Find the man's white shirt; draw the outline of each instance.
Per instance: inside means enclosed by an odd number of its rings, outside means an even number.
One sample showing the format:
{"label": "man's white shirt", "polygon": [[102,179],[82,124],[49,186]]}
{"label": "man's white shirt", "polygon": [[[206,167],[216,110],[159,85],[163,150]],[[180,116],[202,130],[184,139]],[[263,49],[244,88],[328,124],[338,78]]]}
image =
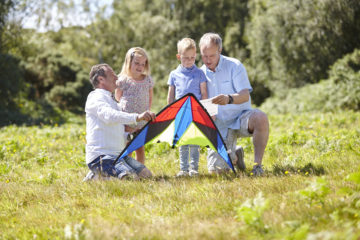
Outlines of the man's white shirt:
{"label": "man's white shirt", "polygon": [[125,146],[124,129],[124,124],[136,124],[137,113],[128,113],[120,111],[117,103],[113,98],[111,92],[103,89],[96,89],[88,95],[85,107],[86,117],[86,163],[88,164],[100,155],[119,155]]}

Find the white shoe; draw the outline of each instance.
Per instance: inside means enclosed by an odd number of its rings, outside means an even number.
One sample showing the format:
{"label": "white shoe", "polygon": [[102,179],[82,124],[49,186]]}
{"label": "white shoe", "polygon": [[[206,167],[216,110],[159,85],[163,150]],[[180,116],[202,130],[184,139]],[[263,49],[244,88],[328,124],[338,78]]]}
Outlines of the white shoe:
{"label": "white shoe", "polygon": [[82,181],[85,182],[93,180],[99,179],[98,175],[97,175],[93,172],[90,170],[87,174]]}
{"label": "white shoe", "polygon": [[237,157],[237,162],[235,164],[238,168],[241,171],[245,171],[246,167],[244,160],[244,152],[242,147],[240,145],[238,148],[237,146],[235,153]]}
{"label": "white shoe", "polygon": [[182,170],[178,172],[176,176],[177,177],[185,177],[189,175],[190,174],[186,171],[182,171]]}
{"label": "white shoe", "polygon": [[194,177],[199,175],[198,171],[194,170],[190,170],[189,173],[189,175],[190,177]]}

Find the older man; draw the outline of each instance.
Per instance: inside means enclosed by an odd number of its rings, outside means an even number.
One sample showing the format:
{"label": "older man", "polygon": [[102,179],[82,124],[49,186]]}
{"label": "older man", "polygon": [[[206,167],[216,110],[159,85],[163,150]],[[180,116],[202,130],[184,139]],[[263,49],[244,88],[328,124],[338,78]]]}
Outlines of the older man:
{"label": "older man", "polygon": [[92,67],[90,74],[90,81],[95,90],[88,95],[85,108],[86,116],[86,162],[91,171],[84,180],[85,181],[94,178],[95,176],[114,177],[121,179],[127,176],[146,178],[152,176],[151,172],[142,164],[130,157],[126,157],[113,164],[116,158],[125,147],[124,130],[124,124],[133,124],[143,120],[147,121],[154,120],[155,114],[151,112],[147,111],[140,114],[133,113],[131,114],[120,111],[116,102],[113,97],[113,93],[116,87],[117,77],[112,68],[107,64],[99,64]]}
{"label": "older man", "polygon": [[[214,104],[220,104],[215,122],[227,145],[232,162],[236,164],[241,170],[245,170],[245,164],[243,158],[243,151],[241,147],[236,147],[237,138],[242,137],[253,137],[254,151],[254,160],[255,164],[251,172],[256,176],[263,175],[262,160],[267,143],[269,132],[269,123],[266,114],[257,109],[252,109],[250,94],[252,90],[245,68],[239,60],[221,55],[222,47],[222,39],[217,33],[206,33],[201,38],[199,44],[201,54],[204,65],[201,67],[208,79],[208,94]],[[209,172],[216,172],[229,168],[219,155],[214,151],[210,150],[208,156],[208,168]]]}

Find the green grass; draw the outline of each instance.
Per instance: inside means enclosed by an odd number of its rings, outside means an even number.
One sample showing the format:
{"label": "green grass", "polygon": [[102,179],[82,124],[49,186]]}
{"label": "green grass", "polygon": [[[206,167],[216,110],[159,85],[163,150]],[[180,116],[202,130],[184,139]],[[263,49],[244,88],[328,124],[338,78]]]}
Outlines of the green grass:
{"label": "green grass", "polygon": [[81,182],[87,171],[84,155],[85,127],[84,123],[75,123],[58,126],[26,127],[7,126],[1,129],[0,136],[0,239],[260,239],[358,239],[360,235],[360,112],[342,112],[342,113],[287,115],[270,116],[271,134],[263,162],[266,172],[264,177],[256,178],[250,175],[253,158],[253,147],[250,139],[242,139],[239,143],[244,147],[248,172],[236,176],[232,174],[215,176],[206,173],[206,150],[202,149],[200,164],[200,177],[178,179],[174,177],[179,168],[178,154],[176,150],[161,144],[146,147],[147,159],[146,164],[154,175],[154,179],[139,181],[120,181],[115,179],[107,181]]}

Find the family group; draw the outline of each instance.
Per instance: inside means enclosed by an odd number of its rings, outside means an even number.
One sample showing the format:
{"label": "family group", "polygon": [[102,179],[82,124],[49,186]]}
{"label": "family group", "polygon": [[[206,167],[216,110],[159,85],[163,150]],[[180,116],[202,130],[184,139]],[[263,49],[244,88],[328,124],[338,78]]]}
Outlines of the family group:
{"label": "family group", "polygon": [[[151,77],[149,60],[146,51],[138,46],[128,50],[120,74],[116,75],[112,68],[107,64],[99,64],[92,67],[90,73],[90,81],[94,89],[88,96],[85,107],[86,117],[86,162],[90,170],[84,181],[100,177],[133,178],[147,178],[152,176],[151,172],[145,165],[145,155],[144,146],[135,151],[135,159],[130,155],[113,163],[124,148],[131,135],[139,130],[149,121],[155,120],[155,114],[150,111],[152,103],[154,82]],[[266,114],[259,110],[252,108],[250,95],[252,88],[248,78],[246,70],[242,63],[237,59],[222,55],[222,40],[218,33],[205,33],[198,42],[203,65],[200,69],[195,63],[197,53],[196,42],[190,38],[184,38],[178,41],[176,58],[181,62],[169,75],[167,100],[168,104],[191,92],[198,100],[210,99],[213,104],[218,104],[218,114],[212,117],[227,147],[232,163],[241,170],[245,170],[244,153],[242,147],[236,145],[238,138],[247,137],[252,137],[254,148],[254,165],[252,169],[252,175],[259,176],[263,174],[262,160],[269,136],[269,122]],[[194,145],[179,146],[180,170],[176,176],[198,176],[199,146]],[[220,173],[228,171],[229,167],[218,153],[208,148],[207,165],[209,173]]]}

